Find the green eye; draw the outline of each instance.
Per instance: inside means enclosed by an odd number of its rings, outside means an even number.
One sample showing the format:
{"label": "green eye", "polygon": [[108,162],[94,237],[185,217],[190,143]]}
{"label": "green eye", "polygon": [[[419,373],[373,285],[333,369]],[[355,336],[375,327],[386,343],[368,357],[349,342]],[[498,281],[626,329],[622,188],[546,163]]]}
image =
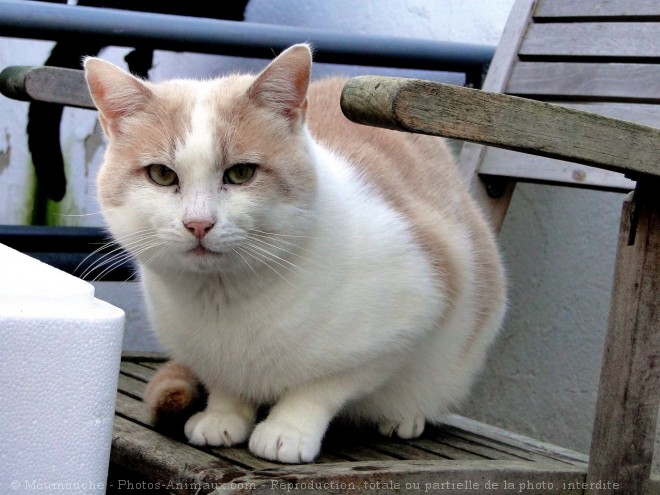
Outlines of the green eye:
{"label": "green eye", "polygon": [[223,177],[223,183],[238,185],[243,184],[250,180],[253,176],[257,167],[257,164],[242,163],[233,166],[226,170]]}
{"label": "green eye", "polygon": [[149,177],[153,182],[161,186],[169,186],[174,185],[178,183],[178,177],[176,173],[171,169],[163,165],[157,164],[153,164],[149,166],[148,165],[147,169]]}

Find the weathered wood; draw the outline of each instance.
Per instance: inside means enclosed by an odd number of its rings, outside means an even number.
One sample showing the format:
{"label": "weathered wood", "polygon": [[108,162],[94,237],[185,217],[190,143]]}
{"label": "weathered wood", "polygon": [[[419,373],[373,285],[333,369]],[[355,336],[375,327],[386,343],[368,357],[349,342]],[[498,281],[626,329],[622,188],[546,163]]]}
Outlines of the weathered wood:
{"label": "weathered wood", "polygon": [[[451,459],[480,459],[501,460],[503,459],[521,461],[519,460],[534,460],[527,457],[527,452],[519,450],[519,455],[510,454],[506,449],[497,448],[486,443],[472,441],[457,435],[449,435],[443,431],[438,435],[434,435],[431,431],[429,437],[417,442],[416,445],[434,452],[440,453]],[[449,450],[445,450],[448,446]]]}
{"label": "weathered wood", "polygon": [[159,361],[161,362],[155,361],[140,361],[139,363],[140,365],[151,369],[157,371],[161,366],[167,362],[168,361]]}
{"label": "weathered wood", "polygon": [[[111,462],[130,470],[156,483],[174,493],[186,494],[195,493],[210,493],[213,489],[196,491],[185,487],[195,483],[209,483],[219,486],[245,474],[245,470],[241,470],[195,448],[176,441],[119,416],[115,416],[111,456]],[[183,488],[176,488],[178,483]]]}
{"label": "weathered wood", "polygon": [[566,100],[595,101],[628,101],[640,103],[660,103],[660,64],[640,64],[618,63],[603,64],[591,63],[517,62],[514,66],[505,93],[536,98]]}
{"label": "weathered wood", "polygon": [[535,21],[579,21],[618,20],[655,21],[660,20],[660,8],[657,0],[542,0],[538,5],[534,14]]}
{"label": "weathered wood", "polygon": [[[512,8],[482,87],[483,90],[494,92],[504,92],[514,61],[517,60],[517,53],[531,18],[535,0],[516,0]],[[494,197],[488,193],[488,188],[476,173],[480,168],[482,157],[488,147],[472,143],[465,143],[462,148],[459,160],[461,169],[467,179],[471,193],[481,206],[495,232],[500,231],[516,182],[503,183],[499,181],[499,195]]]}
{"label": "weathered wood", "polygon": [[341,101],[343,111],[348,118],[356,122],[410,132],[416,132],[465,140],[550,158],[555,158],[623,173],[634,174],[660,175],[660,130],[542,102],[421,80],[385,77],[363,76],[350,79],[344,89]]}
{"label": "weathered wood", "polygon": [[588,22],[584,23],[532,23],[519,50],[519,57],[524,58],[566,60],[582,58],[627,62],[647,60],[652,62],[660,60],[660,22],[645,22],[599,23]]}
{"label": "weathered wood", "polygon": [[435,454],[440,455],[448,459],[461,460],[499,460],[506,459],[519,461],[521,458],[515,458],[499,451],[495,451],[485,447],[463,441],[459,438],[456,437],[452,438],[447,438],[446,444],[436,439],[432,440],[427,438],[418,439],[414,443],[416,447],[424,449]]}
{"label": "weathered wood", "polygon": [[157,352],[145,352],[123,351],[122,354],[122,361],[129,361],[127,362],[136,361],[140,361],[143,365],[149,363],[160,363],[164,362],[168,360],[168,358],[165,354]]}
{"label": "weathered wood", "polygon": [[[131,396],[141,401],[143,396],[144,392],[146,386],[144,382],[123,374],[120,374],[118,382],[118,389],[123,393]],[[146,413],[146,408],[144,405],[143,408]]]}
{"label": "weathered wood", "polygon": [[[473,493],[506,493],[503,483],[505,479],[520,489],[519,483],[563,483],[556,486],[558,493],[573,493],[571,486],[579,487],[586,477],[586,467],[576,452],[567,456],[560,447],[552,454],[552,447],[524,437],[503,435],[500,430],[457,416],[449,416],[448,421],[453,426],[429,427],[421,438],[407,441],[386,439],[370,432],[360,432],[357,437],[340,432],[342,427],[334,426],[329,433],[328,447],[314,465],[299,467],[285,466],[254,457],[245,447],[199,449],[163,436],[156,431],[141,400],[146,384],[142,375],[144,367],[138,362],[122,362],[116,407],[117,417],[112,455],[113,462],[153,481],[171,485],[173,493],[196,493],[191,486],[205,494],[213,488],[232,489],[240,483],[251,488],[261,480],[265,490],[274,483],[290,481],[302,471],[306,482],[339,483],[343,478],[342,472],[351,473],[360,490],[374,492],[364,487],[364,482],[379,479],[394,483],[425,483],[440,479],[455,484],[468,481],[483,485]],[[236,479],[226,471],[245,473]],[[490,439],[471,430],[489,432]],[[543,491],[525,488],[525,493],[539,493]],[[459,488],[454,491],[443,489],[443,493],[460,493]],[[182,452],[180,463],[176,464],[180,448]],[[164,453],[162,459],[156,455],[162,448]],[[499,483],[499,488],[493,489],[492,483]],[[490,488],[484,488],[487,480]],[[237,482],[232,486],[228,480]],[[419,472],[420,464],[425,467]],[[466,430],[457,425],[467,426]]]}
{"label": "weathered wood", "polygon": [[[407,461],[412,460],[429,460],[458,459],[455,452],[451,452],[451,447],[443,452],[435,452],[424,449],[420,449],[417,442],[406,443],[395,439],[389,439],[384,437],[381,439],[374,438],[365,444],[369,447],[391,455],[398,459]],[[483,459],[473,455],[471,459]]]}
{"label": "weathered wood", "polygon": [[459,435],[461,431],[468,432],[476,436],[491,440],[520,449],[526,452],[531,452],[560,462],[581,466],[588,460],[587,456],[565,448],[543,442],[490,425],[474,420],[457,415],[448,415],[443,419],[443,423],[458,430]]}
{"label": "weathered wood", "polygon": [[529,155],[521,155],[515,152],[491,147],[486,150],[479,173],[482,176],[504,177],[521,182],[568,186],[607,191],[626,192],[635,188],[635,182],[627,178],[622,174],[608,171],[564,161]]}
{"label": "weathered wood", "polygon": [[538,461],[547,462],[549,457],[537,454],[526,449],[524,450],[495,440],[460,429],[443,425],[442,430],[443,435],[448,436],[455,437],[469,443],[473,447],[469,447],[471,451],[479,452],[477,449],[484,447],[498,452],[498,458],[505,459],[515,460]]}
{"label": "weathered wood", "polygon": [[16,99],[27,101],[38,101],[56,103],[80,108],[95,109],[95,107],[88,90],[83,71],[79,70],[43,66],[37,67],[19,66],[5,68],[0,74],[0,91],[7,96]]}
{"label": "weathered wood", "polygon": [[582,494],[581,486],[584,481],[584,474],[577,468],[570,466],[547,465],[541,469],[533,463],[510,461],[504,466],[496,461],[471,461],[467,469],[464,461],[443,460],[439,461],[412,461],[404,463],[393,461],[358,462],[347,464],[326,464],[320,469],[315,465],[285,466],[272,470],[256,471],[234,479],[234,483],[241,483],[251,488],[227,490],[225,494],[269,494],[287,491],[298,493],[325,493],[344,494],[367,493],[439,493],[455,495],[468,493],[478,495],[488,495],[519,493],[532,494]]}
{"label": "weathered wood", "polygon": [[146,408],[142,402],[131,395],[126,395],[122,390],[121,376],[120,378],[120,393],[117,394],[116,405],[116,413],[136,423],[142,424],[144,426],[153,429],[154,425]]}
{"label": "weathered wood", "polygon": [[148,367],[142,365],[136,362],[131,362],[123,361],[121,364],[121,372],[128,375],[139,379],[145,382],[148,382],[155,375],[156,371]]}
{"label": "weathered wood", "polygon": [[652,478],[649,482],[649,489],[647,490],[649,493],[656,494],[660,493],[660,479],[655,478],[657,477],[652,477]]}
{"label": "weathered wood", "polygon": [[514,63],[517,58],[517,54],[532,17],[534,7],[536,0],[516,0],[512,7],[501,37],[495,52],[482,87],[483,90],[493,92],[504,92],[506,86]]}
{"label": "weathered wood", "polygon": [[12,66],[6,68],[0,72],[0,93],[1,93],[9,98],[25,101],[30,101],[29,96],[25,92],[25,78],[28,71],[33,68],[29,66]]}
{"label": "weathered wood", "polygon": [[[156,426],[152,422],[148,412],[142,401],[135,398],[136,392],[140,389],[138,381],[127,377],[120,377],[120,390],[125,393],[118,393],[116,405],[116,413],[131,421],[147,430],[155,430]],[[206,448],[206,453],[212,454],[220,465],[246,470],[265,469],[279,466],[279,465],[257,457],[250,453],[245,446],[230,448]],[[185,443],[182,430],[177,439],[184,447],[195,448]]]}
{"label": "weathered wood", "polygon": [[590,102],[585,102],[581,103],[575,102],[558,102],[558,104],[571,108],[588,112],[597,113],[605,116],[636,123],[655,128],[660,128],[660,105],[643,104],[633,103],[616,103],[610,102],[606,103]]}
{"label": "weathered wood", "polygon": [[364,446],[343,446],[339,447],[330,447],[329,451],[351,462],[364,461],[373,461],[396,460],[396,457],[381,451]]}
{"label": "weathered wood", "polygon": [[[622,489],[619,493],[641,494],[650,493],[650,478],[660,393],[660,181],[639,184],[633,203],[630,195],[626,200],[622,213],[613,284],[612,302],[598,394],[589,468],[588,481],[610,480],[620,482]],[[634,245],[628,245],[632,208],[637,221]]]}
{"label": "weathered wood", "polygon": [[261,458],[260,458],[249,452],[246,446],[242,445],[243,446],[210,448],[207,450],[215,455],[215,456],[233,466],[248,470],[265,469],[277,468],[281,465]]}
{"label": "weathered wood", "polygon": [[[572,163],[517,153],[496,148],[487,148],[483,157],[479,173],[485,175],[510,177],[522,182],[535,182],[568,185],[575,187],[613,191],[629,191],[634,188],[635,182],[618,173],[601,170]],[[605,103],[599,102],[579,103],[557,102],[569,108],[595,113],[652,127],[660,128],[660,105],[624,103]]]}

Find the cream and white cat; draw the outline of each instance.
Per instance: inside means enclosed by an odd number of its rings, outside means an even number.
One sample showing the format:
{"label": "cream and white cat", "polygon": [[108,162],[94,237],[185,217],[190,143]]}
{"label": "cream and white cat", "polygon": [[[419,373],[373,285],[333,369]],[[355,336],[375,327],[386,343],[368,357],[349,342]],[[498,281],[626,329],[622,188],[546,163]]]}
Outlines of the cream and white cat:
{"label": "cream and white cat", "polygon": [[[194,385],[197,376],[209,392],[206,409],[188,419],[184,430],[191,444],[231,445],[247,441],[253,454],[282,462],[310,462],[318,455],[327,424],[338,415],[376,425],[383,434],[409,438],[421,435],[426,421],[434,422],[465,396],[503,319],[505,303],[504,277],[493,236],[467,191],[442,140],[355,125],[341,115],[339,100],[343,81],[335,79],[309,84],[312,57],[308,45],[296,45],[285,51],[257,76],[237,75],[206,81],[176,80],[157,84],[141,81],[104,60],[86,59],[86,78],[109,142],[98,178],[99,201],[112,234],[137,259],[153,328],[174,361],[150,385],[148,401],[157,404],[174,389]],[[272,406],[266,419],[255,426],[256,408],[265,405]]]}

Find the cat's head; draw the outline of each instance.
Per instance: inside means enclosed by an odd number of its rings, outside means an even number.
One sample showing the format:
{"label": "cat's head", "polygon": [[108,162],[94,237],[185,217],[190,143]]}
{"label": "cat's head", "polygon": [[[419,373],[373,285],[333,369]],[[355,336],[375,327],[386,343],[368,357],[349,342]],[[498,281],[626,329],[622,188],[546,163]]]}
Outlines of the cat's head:
{"label": "cat's head", "polygon": [[108,225],[115,238],[141,261],[156,270],[213,271],[247,270],[286,253],[284,240],[301,236],[313,220],[308,212],[315,202],[317,178],[310,159],[309,141],[304,125],[312,55],[307,45],[296,45],[283,52],[257,76],[237,75],[206,81],[176,80],[155,84],[140,80],[106,61],[89,57],[85,62],[86,78],[99,114],[99,119],[109,142],[97,182],[99,200]]}

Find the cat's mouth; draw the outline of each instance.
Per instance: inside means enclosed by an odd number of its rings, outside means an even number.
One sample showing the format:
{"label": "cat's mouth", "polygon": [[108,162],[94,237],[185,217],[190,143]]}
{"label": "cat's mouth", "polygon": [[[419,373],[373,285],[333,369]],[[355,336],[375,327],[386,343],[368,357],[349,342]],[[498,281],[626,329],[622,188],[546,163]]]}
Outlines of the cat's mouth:
{"label": "cat's mouth", "polygon": [[199,256],[218,256],[223,254],[222,252],[214,251],[207,248],[200,244],[194,248],[188,251],[188,253]]}

